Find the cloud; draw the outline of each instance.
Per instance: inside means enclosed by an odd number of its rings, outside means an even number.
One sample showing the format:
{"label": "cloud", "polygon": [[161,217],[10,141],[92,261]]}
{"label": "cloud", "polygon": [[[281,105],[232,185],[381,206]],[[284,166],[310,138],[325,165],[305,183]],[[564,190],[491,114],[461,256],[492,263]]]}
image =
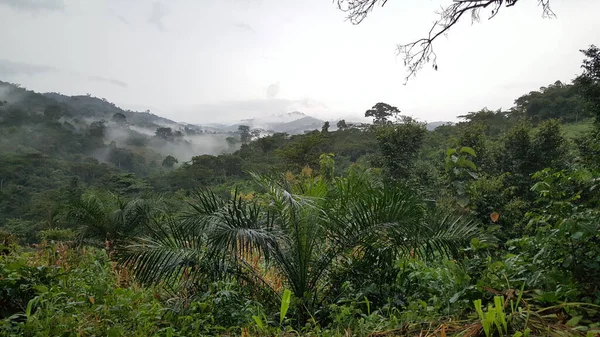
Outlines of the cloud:
{"label": "cloud", "polygon": [[279,82],[278,82],[268,86],[267,91],[267,98],[270,99],[274,99],[276,98],[278,94],[280,89],[280,85]]}
{"label": "cloud", "polygon": [[128,84],[122,81],[115,79],[102,77],[100,76],[88,76],[88,79],[95,81],[108,83],[123,87],[125,88],[128,87]]}
{"label": "cloud", "polygon": [[255,34],[256,34],[256,32],[254,28],[250,25],[246,23],[237,23],[233,25],[235,27],[242,30]]}
{"label": "cloud", "polygon": [[49,10],[47,11],[57,10],[61,10],[65,8],[64,0],[0,0],[0,5],[5,5],[12,8],[16,10],[35,12],[43,10]]}
{"label": "cloud", "polygon": [[121,22],[128,25],[130,23],[124,17],[120,15],[115,11],[111,9],[109,9],[109,12],[116,18]]}
{"label": "cloud", "polygon": [[121,80],[97,76],[84,74],[72,71],[57,68],[53,66],[45,65],[39,65],[17,62],[12,62],[14,61],[0,59],[0,77],[11,77],[23,75],[28,76],[36,76],[45,73],[64,73],[79,77],[87,78],[89,80],[108,83],[122,87],[126,87],[129,85]]}
{"label": "cloud", "polygon": [[0,76],[7,76],[26,75],[31,76],[36,75],[41,73],[54,72],[58,71],[58,69],[54,67],[45,65],[36,65],[5,60],[0,59]]}
{"label": "cloud", "polygon": [[166,30],[162,21],[164,17],[168,14],[168,10],[167,8],[163,3],[159,2],[155,2],[152,4],[152,8],[150,16],[148,20],[148,22],[156,26],[159,30],[159,31],[163,32]]}
{"label": "cloud", "polygon": [[266,117],[273,115],[278,115],[295,111],[303,112],[309,115],[318,115],[331,112],[329,108],[321,102],[307,98],[298,100],[276,99],[268,99],[228,101],[212,104],[203,104],[175,109],[175,112],[188,118],[194,118],[193,123],[208,123],[237,122],[242,119]]}

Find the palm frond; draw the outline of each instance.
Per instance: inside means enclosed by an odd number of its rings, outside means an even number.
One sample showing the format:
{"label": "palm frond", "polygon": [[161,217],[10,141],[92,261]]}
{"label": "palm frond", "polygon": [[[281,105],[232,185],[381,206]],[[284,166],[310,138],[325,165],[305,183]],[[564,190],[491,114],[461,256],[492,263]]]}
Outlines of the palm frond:
{"label": "palm frond", "polygon": [[204,268],[206,255],[205,246],[205,237],[191,232],[175,219],[169,218],[162,223],[149,226],[150,231],[148,235],[139,238],[133,243],[126,246],[119,250],[119,258],[121,263],[131,267],[135,275],[140,281],[148,283],[157,283],[161,281],[172,283],[178,280],[186,270],[196,270]]}
{"label": "palm frond", "polygon": [[414,253],[424,258],[439,256],[449,258],[457,256],[463,248],[468,247],[473,238],[477,238],[483,241],[493,241],[493,238],[483,235],[478,223],[472,219],[461,215],[457,215],[439,210],[428,215],[421,223],[419,234],[413,239]]}

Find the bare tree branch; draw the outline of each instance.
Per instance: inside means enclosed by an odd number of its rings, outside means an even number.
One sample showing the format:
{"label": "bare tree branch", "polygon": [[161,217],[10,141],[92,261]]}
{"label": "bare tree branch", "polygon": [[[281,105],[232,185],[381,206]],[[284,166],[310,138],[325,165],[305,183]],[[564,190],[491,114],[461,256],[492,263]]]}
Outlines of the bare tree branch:
{"label": "bare tree branch", "polygon": [[[452,4],[443,8],[437,13],[440,17],[433,24],[427,36],[407,44],[401,44],[397,46],[397,54],[403,56],[404,64],[408,70],[408,74],[405,79],[405,84],[427,63],[431,63],[434,69],[437,70],[437,56],[433,49],[433,43],[439,36],[444,35],[467,13],[471,13],[471,22],[478,22],[480,19],[480,13],[482,9],[492,9],[488,19],[494,18],[498,13],[502,7],[512,7],[521,0],[453,0]],[[383,7],[389,0],[336,0],[339,8],[348,14],[347,18],[354,24],[358,24],[362,22],[371,11],[379,4]],[[550,0],[537,0],[540,7],[542,7],[542,13],[543,17],[556,17],[550,6]]]}

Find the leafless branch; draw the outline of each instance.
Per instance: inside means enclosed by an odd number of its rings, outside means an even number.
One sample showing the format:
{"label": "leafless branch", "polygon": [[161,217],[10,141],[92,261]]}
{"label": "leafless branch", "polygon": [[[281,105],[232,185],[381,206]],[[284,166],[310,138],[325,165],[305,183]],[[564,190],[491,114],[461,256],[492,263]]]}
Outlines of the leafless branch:
{"label": "leafless branch", "polygon": [[347,18],[353,24],[360,24],[366,17],[374,8],[379,3],[382,7],[386,4],[388,0],[333,0],[337,2],[338,8],[344,12],[348,13]]}
{"label": "leafless branch", "polygon": [[[512,7],[521,0],[453,0],[452,4],[443,8],[437,13],[440,17],[433,24],[426,38],[421,38],[411,43],[398,45],[397,50],[398,55],[403,55],[404,63],[408,70],[408,74],[405,80],[405,84],[427,63],[431,63],[434,69],[437,70],[437,56],[433,49],[433,43],[440,35],[444,35],[467,13],[471,13],[471,22],[478,22],[480,19],[480,13],[482,9],[492,9],[488,19],[494,18],[498,13],[502,7]],[[383,7],[389,0],[336,0],[340,9],[348,14],[347,18],[354,24],[358,24],[362,22],[369,13],[379,4]],[[542,7],[542,13],[543,17],[555,17],[555,14],[550,7],[550,0],[537,0],[540,7]]]}

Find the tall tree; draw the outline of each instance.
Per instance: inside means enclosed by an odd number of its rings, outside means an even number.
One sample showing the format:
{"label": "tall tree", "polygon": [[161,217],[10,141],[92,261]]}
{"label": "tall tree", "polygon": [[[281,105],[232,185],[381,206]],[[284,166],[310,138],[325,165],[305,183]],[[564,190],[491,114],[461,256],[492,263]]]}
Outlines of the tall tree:
{"label": "tall tree", "polygon": [[99,121],[95,121],[90,124],[89,128],[89,132],[92,137],[99,138],[103,138],[105,134],[106,130],[106,122],[103,120]]}
{"label": "tall tree", "polygon": [[379,127],[375,131],[384,166],[393,180],[398,180],[405,181],[410,179],[414,162],[417,157],[425,136],[426,130],[425,125],[413,121],[409,121],[401,124]]}
{"label": "tall tree", "polygon": [[166,157],[163,159],[162,164],[163,167],[172,168],[178,161],[176,158],[170,155]]}
{"label": "tall tree", "polygon": [[173,139],[174,136],[171,128],[167,127],[160,127],[156,129],[155,134],[156,137],[166,140],[170,140]]}
{"label": "tall tree", "polygon": [[44,113],[44,117],[50,120],[56,121],[66,114],[66,112],[61,106],[57,105],[50,105],[45,108]]}
{"label": "tall tree", "polygon": [[401,111],[396,107],[390,105],[386,103],[379,102],[370,109],[365,112],[365,117],[373,117],[373,124],[378,125],[383,125],[391,123],[390,118],[393,117],[398,117]]}
{"label": "tall tree", "polygon": [[575,83],[584,98],[589,102],[596,117],[596,123],[600,126],[600,49],[594,45],[592,45],[586,50],[580,50],[586,57],[582,64],[583,74],[576,78]]}
{"label": "tall tree", "polygon": [[249,143],[252,137],[251,133],[250,132],[250,127],[246,125],[239,125],[238,128],[238,133],[240,134],[240,138],[242,143],[245,144]]}
{"label": "tall tree", "polygon": [[119,112],[118,112],[114,114],[113,113],[112,119],[116,124],[120,126],[124,126],[127,125],[127,121],[126,117],[123,113]]}

